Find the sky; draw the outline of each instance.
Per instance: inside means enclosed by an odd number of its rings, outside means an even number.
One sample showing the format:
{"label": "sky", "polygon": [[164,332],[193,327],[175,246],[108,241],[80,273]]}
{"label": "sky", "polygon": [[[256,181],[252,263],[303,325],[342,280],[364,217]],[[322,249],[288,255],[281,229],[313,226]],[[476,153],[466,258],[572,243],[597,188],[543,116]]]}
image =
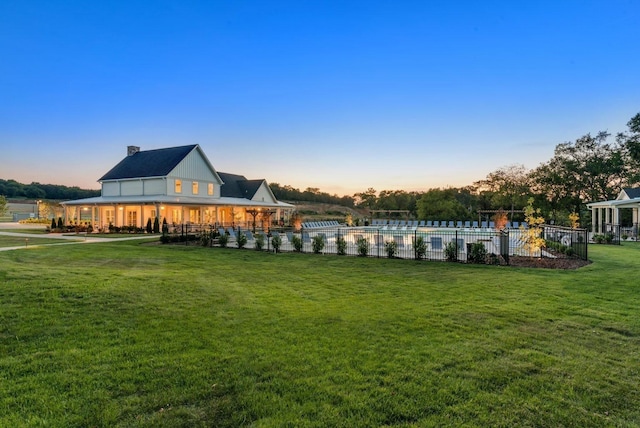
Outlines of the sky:
{"label": "sky", "polygon": [[531,170],[552,157],[556,145],[597,131],[621,132],[640,109],[639,69],[640,4],[637,0],[469,1],[330,1],[213,1],[47,1],[1,0],[0,5],[0,178],[27,183],[35,182],[100,189],[97,180],[124,157],[129,144],[145,150],[199,143],[216,170],[302,189],[317,188],[330,194],[349,195],[370,189],[424,191],[431,188],[466,186],[505,166],[520,164]]}

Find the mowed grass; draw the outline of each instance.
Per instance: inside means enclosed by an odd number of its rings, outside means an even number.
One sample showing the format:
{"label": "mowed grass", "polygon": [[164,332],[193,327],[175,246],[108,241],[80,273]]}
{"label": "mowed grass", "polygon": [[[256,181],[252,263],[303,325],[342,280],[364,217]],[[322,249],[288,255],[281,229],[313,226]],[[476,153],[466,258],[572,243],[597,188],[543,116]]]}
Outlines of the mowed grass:
{"label": "mowed grass", "polygon": [[133,241],[0,252],[0,426],[95,427],[193,427],[204,426],[309,427],[536,426],[640,426],[640,293],[637,275],[640,246],[633,244],[620,247],[590,246],[592,264],[574,272],[301,254],[270,254],[247,250],[148,245]]}
{"label": "mowed grass", "polygon": [[[27,238],[23,237],[0,235],[0,247],[16,247],[23,246],[27,247],[37,245],[52,244],[56,244],[67,243],[76,240],[69,240],[69,239],[62,241],[59,239],[42,237],[36,236]],[[77,239],[78,242],[82,239]]]}

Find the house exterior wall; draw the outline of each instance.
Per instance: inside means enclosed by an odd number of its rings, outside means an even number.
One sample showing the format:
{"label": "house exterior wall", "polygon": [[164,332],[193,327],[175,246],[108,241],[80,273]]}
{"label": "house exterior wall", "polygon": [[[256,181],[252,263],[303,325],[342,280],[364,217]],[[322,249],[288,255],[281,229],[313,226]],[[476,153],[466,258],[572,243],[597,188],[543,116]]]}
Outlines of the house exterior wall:
{"label": "house exterior wall", "polygon": [[[198,196],[206,198],[220,198],[220,184],[217,178],[211,171],[209,166],[198,150],[193,150],[170,173],[167,180],[167,194],[171,195]],[[182,180],[182,190],[179,194],[175,192],[175,181],[178,179]],[[195,195],[192,192],[192,182],[198,181],[198,193]],[[213,183],[213,195],[208,195],[208,184]]]}
{"label": "house exterior wall", "polygon": [[126,181],[120,181],[120,196],[138,196],[143,194],[143,184],[142,180],[130,180]]}
{"label": "house exterior wall", "polygon": [[162,195],[166,194],[166,184],[164,179],[160,178],[155,178],[153,179],[147,179],[143,181],[144,185],[143,194],[146,195]]}
{"label": "house exterior wall", "polygon": [[119,182],[103,182],[102,185],[102,196],[120,196],[120,187]]}
{"label": "house exterior wall", "polygon": [[253,201],[274,203],[276,202],[272,196],[272,195],[267,186],[264,182],[257,191],[252,199]]}

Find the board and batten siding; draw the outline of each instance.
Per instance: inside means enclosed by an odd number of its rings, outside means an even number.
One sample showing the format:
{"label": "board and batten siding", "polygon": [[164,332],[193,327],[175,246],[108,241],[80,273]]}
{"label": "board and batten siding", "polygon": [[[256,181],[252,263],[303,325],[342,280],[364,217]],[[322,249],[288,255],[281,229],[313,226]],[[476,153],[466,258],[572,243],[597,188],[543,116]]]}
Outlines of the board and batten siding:
{"label": "board and batten siding", "polygon": [[276,203],[277,201],[273,198],[271,193],[268,188],[266,183],[263,182],[256,192],[253,198],[251,199],[254,201],[263,202]]}
{"label": "board and batten siding", "polygon": [[[198,196],[220,198],[220,184],[219,179],[210,168],[198,150],[193,150],[169,173],[167,181],[167,194],[171,195],[192,195],[192,184],[195,180],[199,183]],[[175,182],[176,178],[182,180],[182,192],[179,194],[175,194]],[[214,193],[212,196],[208,195],[208,183],[214,183]]]}

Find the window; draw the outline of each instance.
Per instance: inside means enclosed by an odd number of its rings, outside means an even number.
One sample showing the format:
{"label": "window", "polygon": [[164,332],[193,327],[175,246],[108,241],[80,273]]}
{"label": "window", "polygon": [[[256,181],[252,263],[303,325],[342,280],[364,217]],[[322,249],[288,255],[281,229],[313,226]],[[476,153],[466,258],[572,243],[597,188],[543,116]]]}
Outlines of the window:
{"label": "window", "polygon": [[213,183],[208,183],[207,190],[208,195],[213,196],[214,194],[214,188]]}
{"label": "window", "polygon": [[175,193],[181,193],[182,191],[182,183],[180,179],[176,179],[175,182]]}
{"label": "window", "polygon": [[105,209],[105,220],[106,224],[113,224],[115,221],[115,210],[113,209]]}
{"label": "window", "polygon": [[195,182],[192,182],[192,194],[197,195],[198,193],[199,187],[199,183],[197,181],[193,181]]}
{"label": "window", "polygon": [[127,225],[130,226],[137,226],[137,211],[128,211],[127,214]]}

